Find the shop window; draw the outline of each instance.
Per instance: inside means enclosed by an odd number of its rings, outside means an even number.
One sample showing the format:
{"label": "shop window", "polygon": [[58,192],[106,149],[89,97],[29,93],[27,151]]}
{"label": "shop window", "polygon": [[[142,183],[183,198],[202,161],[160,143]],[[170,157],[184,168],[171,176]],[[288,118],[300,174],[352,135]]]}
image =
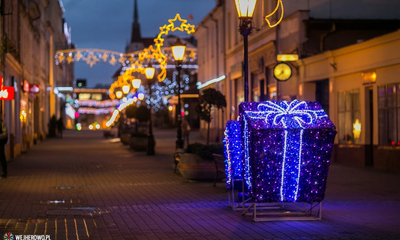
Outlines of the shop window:
{"label": "shop window", "polygon": [[236,97],[236,105],[237,109],[241,102],[244,102],[244,80],[243,78],[239,78],[235,80]]}
{"label": "shop window", "polygon": [[379,86],[378,89],[378,107],[379,115],[378,119],[379,125],[379,144],[382,145],[400,146],[400,84],[389,84],[391,85]]}
{"label": "shop window", "polygon": [[358,89],[338,93],[338,117],[339,121],[338,126],[338,135],[340,144],[359,144],[361,140],[361,134],[362,128],[361,123],[360,100],[360,92]]}
{"label": "shop window", "polygon": [[256,73],[251,73],[251,83],[252,81],[251,88],[252,86],[251,97],[252,101],[257,102],[259,101],[259,85],[258,74]]}

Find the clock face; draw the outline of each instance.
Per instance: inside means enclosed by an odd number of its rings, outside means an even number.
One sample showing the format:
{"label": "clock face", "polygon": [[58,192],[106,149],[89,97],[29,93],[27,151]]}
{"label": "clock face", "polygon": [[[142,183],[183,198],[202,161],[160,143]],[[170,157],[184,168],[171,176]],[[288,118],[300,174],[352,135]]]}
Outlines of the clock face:
{"label": "clock face", "polygon": [[291,76],[292,74],[292,70],[290,66],[288,64],[284,63],[278,63],[274,68],[273,72],[274,76],[277,80],[284,81],[288,80]]}

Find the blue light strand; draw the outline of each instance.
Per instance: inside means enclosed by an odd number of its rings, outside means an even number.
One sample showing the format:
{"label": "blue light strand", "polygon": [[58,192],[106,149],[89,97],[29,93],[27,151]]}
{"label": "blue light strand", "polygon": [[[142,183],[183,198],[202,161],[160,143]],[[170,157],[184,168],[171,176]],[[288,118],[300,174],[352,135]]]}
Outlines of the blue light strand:
{"label": "blue light strand", "polygon": [[224,145],[225,166],[225,171],[227,179],[226,178],[227,189],[231,189],[232,175],[232,171],[233,171],[232,167],[231,150],[229,144],[230,146],[229,135],[229,127],[227,122],[227,124],[224,133],[223,143]]}
{"label": "blue light strand", "polygon": [[286,158],[287,140],[287,131],[284,131],[285,136],[284,139],[284,146],[283,161],[281,171],[281,182],[280,193],[280,197],[281,201],[284,201],[284,195],[283,191],[285,183],[285,170]]}
{"label": "blue light strand", "polygon": [[264,102],[257,105],[257,111],[251,110],[244,113],[251,118],[260,119],[264,119],[266,124],[276,126],[280,128],[302,128],[304,129],[306,125],[313,125],[313,122],[318,119],[328,117],[328,116],[323,109],[313,110],[307,109],[307,102],[295,100],[289,103],[285,101],[277,103],[270,101]]}
{"label": "blue light strand", "polygon": [[243,149],[244,153],[243,172],[243,176],[247,186],[249,186],[249,189],[251,189],[251,183],[250,166],[249,162],[250,157],[249,150],[249,142],[248,138],[250,133],[249,132],[248,125],[247,121],[246,116],[243,116],[244,130],[244,145],[243,143],[244,148]]}
{"label": "blue light strand", "polygon": [[284,132],[284,145],[283,152],[284,150],[283,158],[282,171],[281,192],[280,190],[281,195],[280,197],[281,201],[296,201],[297,198],[300,174],[301,156],[301,151],[302,141],[303,129],[299,130],[295,129],[290,131],[286,130]]}
{"label": "blue light strand", "polygon": [[241,136],[241,132],[240,121],[231,120],[227,122],[224,133],[224,137],[223,141],[224,145],[225,163],[225,167],[227,178],[227,188],[231,190],[232,179],[242,179],[243,164],[242,159],[242,149]]}
{"label": "blue light strand", "polygon": [[300,133],[300,142],[299,147],[298,162],[298,166],[297,179],[295,195],[294,201],[297,201],[299,187],[299,183],[301,170],[301,160],[302,146],[303,142],[302,144],[303,134],[303,130],[301,130]]}

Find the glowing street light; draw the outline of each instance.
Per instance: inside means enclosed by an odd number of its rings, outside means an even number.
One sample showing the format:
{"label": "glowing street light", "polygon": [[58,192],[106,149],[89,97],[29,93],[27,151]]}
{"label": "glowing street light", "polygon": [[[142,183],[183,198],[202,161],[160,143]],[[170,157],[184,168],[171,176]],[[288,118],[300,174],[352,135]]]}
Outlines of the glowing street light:
{"label": "glowing street light", "polygon": [[182,61],[185,55],[186,45],[179,39],[181,38],[177,38],[176,42],[171,46],[172,53],[175,60],[176,61]]}
{"label": "glowing street light", "polygon": [[179,37],[176,41],[171,47],[173,56],[176,62],[176,68],[178,73],[176,79],[178,83],[178,94],[177,92],[178,99],[178,103],[177,108],[179,112],[177,115],[177,121],[178,125],[177,128],[177,132],[176,149],[181,148],[183,148],[184,143],[182,139],[182,128],[181,130],[182,117],[180,113],[181,109],[181,101],[180,96],[181,82],[180,73],[182,66],[182,61],[184,57],[186,48],[186,44],[182,43]]}
{"label": "glowing street light", "polygon": [[138,95],[138,99],[141,100],[145,99],[144,98],[144,94],[143,93],[139,93]]}
{"label": "glowing street light", "polygon": [[122,90],[124,94],[128,94],[130,90],[130,86],[128,85],[124,85],[123,87],[122,85]]}
{"label": "glowing street light", "polygon": [[117,91],[115,95],[116,95],[117,99],[121,99],[123,95],[123,92],[121,91]]}
{"label": "glowing street light", "polygon": [[248,103],[248,91],[249,93],[248,84],[248,37],[250,34],[253,28],[252,24],[252,20],[254,11],[257,0],[235,0],[236,7],[240,21],[240,25],[239,28],[240,33],[244,38],[244,65],[243,69],[244,73],[244,101]]}
{"label": "glowing street light", "polygon": [[153,79],[153,78],[155,74],[155,68],[151,66],[153,65],[150,62],[147,68],[145,68],[145,74],[147,79],[149,80]]}
{"label": "glowing street light", "polygon": [[254,11],[257,0],[235,0],[235,3],[237,10],[239,18],[244,18],[249,19],[251,20],[253,16]]}
{"label": "glowing street light", "polygon": [[133,88],[138,89],[139,88],[141,83],[141,79],[136,79],[138,78],[132,80],[132,84]]}

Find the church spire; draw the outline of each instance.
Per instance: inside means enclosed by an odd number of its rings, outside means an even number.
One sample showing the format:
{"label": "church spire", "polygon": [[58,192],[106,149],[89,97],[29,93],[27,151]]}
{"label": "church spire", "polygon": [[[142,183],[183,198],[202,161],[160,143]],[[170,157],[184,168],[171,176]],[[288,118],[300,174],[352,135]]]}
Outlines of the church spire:
{"label": "church spire", "polygon": [[140,25],[138,19],[138,13],[137,0],[134,0],[134,19],[132,26],[131,39],[131,43],[136,42],[141,42],[142,38],[141,39]]}
{"label": "church spire", "polygon": [[138,9],[137,4],[137,0],[135,0],[134,3],[134,23],[138,23],[138,10],[137,12]]}

